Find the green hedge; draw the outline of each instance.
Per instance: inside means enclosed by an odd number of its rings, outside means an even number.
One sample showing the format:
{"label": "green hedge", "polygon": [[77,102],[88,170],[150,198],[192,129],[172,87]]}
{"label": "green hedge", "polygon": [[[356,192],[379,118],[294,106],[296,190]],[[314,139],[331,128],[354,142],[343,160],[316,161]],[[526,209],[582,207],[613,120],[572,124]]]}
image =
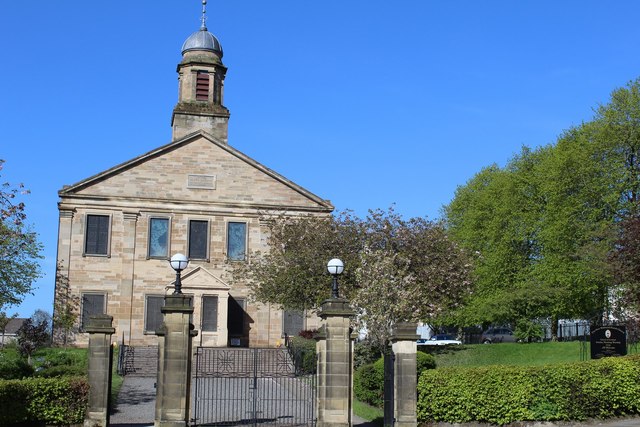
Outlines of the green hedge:
{"label": "green hedge", "polygon": [[[376,407],[382,408],[384,401],[383,391],[384,385],[384,358],[380,358],[372,364],[366,364],[355,370],[353,384],[355,397],[360,401]],[[421,352],[417,352],[416,367],[418,377],[424,370],[431,369],[435,369],[436,365],[435,359],[432,355]]]}
{"label": "green hedge", "polygon": [[296,372],[299,375],[303,375],[315,373],[317,369],[316,342],[314,339],[309,339],[298,336],[296,337],[290,337],[289,351],[294,360]]}
{"label": "green hedge", "polygon": [[89,386],[85,378],[30,378],[22,380],[0,380],[0,426],[7,426],[22,423],[44,423],[50,425],[65,425],[83,423],[85,412],[88,401],[88,394]]}
{"label": "green hedge", "polygon": [[501,425],[517,421],[584,420],[588,418],[607,418],[640,413],[640,355],[621,358],[611,358],[582,362],[534,367],[494,366],[475,368],[454,367],[426,371],[420,377],[418,387],[418,422],[441,422],[457,423],[474,421],[494,423]]}

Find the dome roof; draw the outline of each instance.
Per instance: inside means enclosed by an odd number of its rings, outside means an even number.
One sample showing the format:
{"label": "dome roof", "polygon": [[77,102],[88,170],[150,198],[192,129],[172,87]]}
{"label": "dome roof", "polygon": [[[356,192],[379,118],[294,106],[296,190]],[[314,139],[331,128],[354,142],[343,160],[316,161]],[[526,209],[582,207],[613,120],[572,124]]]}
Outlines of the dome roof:
{"label": "dome roof", "polygon": [[221,58],[223,55],[222,47],[219,41],[214,35],[207,31],[207,28],[203,26],[200,30],[194,33],[187,38],[182,47],[182,54],[188,51],[199,50],[209,51],[217,54]]}

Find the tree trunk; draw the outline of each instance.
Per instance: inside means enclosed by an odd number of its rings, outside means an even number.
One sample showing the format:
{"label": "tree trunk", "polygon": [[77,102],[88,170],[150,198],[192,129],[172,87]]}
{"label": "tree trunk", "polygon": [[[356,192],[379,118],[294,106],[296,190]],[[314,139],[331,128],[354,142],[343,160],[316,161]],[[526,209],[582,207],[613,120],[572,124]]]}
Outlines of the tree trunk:
{"label": "tree trunk", "polygon": [[558,341],[558,319],[557,315],[552,315],[551,320],[551,340],[555,342],[556,341]]}

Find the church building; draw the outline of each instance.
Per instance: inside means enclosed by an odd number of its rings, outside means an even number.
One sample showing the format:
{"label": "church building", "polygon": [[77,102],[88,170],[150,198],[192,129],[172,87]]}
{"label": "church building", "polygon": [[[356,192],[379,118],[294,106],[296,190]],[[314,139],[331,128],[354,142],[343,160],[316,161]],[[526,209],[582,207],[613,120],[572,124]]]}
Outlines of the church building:
{"label": "church building", "polygon": [[251,252],[268,250],[266,220],[275,215],[330,215],[334,208],[331,204],[232,147],[228,141],[229,110],[224,106],[224,81],[227,70],[222,61],[223,53],[220,41],[206,29],[206,1],[203,1],[202,27],[183,43],[181,61],[178,65],[179,85],[178,101],[173,111],[171,142],[59,191],[59,230],[57,255],[56,310],[63,306],[62,297],[70,297],[79,303],[75,342],[79,347],[88,344],[88,334],[82,332],[90,315],[104,313],[113,316],[117,339],[129,345],[154,345],[157,339],[155,333],[162,323],[163,296],[174,291],[175,272],[167,262],[174,253],[186,254],[190,262],[182,274],[182,292],[193,297],[194,312],[192,322],[199,333],[194,344],[206,346],[234,346],[273,347],[281,344],[285,333],[292,335],[303,329],[313,329],[318,326],[316,316],[307,316],[275,306],[250,301],[247,286],[233,281],[229,273],[229,264],[249,262]]}

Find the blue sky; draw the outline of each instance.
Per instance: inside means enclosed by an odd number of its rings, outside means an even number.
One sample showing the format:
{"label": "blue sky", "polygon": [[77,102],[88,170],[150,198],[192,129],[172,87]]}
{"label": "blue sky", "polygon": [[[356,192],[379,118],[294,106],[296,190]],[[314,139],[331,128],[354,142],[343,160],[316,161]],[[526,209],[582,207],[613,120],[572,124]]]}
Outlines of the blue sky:
{"label": "blue sky", "polygon": [[[322,197],[331,200],[338,210],[351,209],[364,216],[369,208],[386,208],[393,203],[402,215],[437,218],[456,190],[482,168],[494,162],[503,165],[522,145],[537,146],[552,143],[565,129],[591,119],[596,105],[607,102],[611,91],[640,76],[640,2],[629,0],[610,2],[587,0],[495,1],[353,0],[209,1],[207,28],[221,40],[226,67],[225,104],[230,110],[229,144]],[[170,116],[177,99],[177,66],[183,41],[199,27],[201,5],[199,0],[64,1],[4,1],[0,6],[0,50],[4,58],[0,73],[0,158],[7,160],[0,181],[21,182],[33,192],[25,199],[28,217],[44,245],[43,276],[33,296],[8,311],[29,317],[35,309],[52,310],[57,231],[57,190],[170,142]]]}

